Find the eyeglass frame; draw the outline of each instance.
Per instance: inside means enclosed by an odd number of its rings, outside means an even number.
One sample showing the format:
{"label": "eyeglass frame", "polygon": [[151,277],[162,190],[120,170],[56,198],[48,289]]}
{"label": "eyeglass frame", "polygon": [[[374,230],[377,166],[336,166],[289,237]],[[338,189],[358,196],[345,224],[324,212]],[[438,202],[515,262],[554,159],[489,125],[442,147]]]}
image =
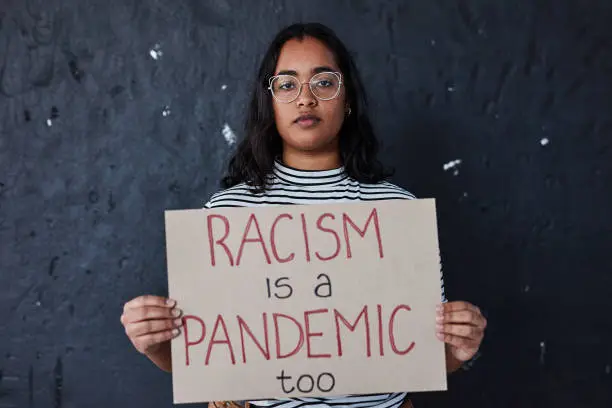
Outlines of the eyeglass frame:
{"label": "eyeglass frame", "polygon": [[[338,96],[342,87],[343,81],[342,73],[335,71],[323,71],[315,74],[311,77],[309,81],[305,82],[300,82],[296,76],[288,74],[282,74],[273,76],[269,78],[269,85],[267,89],[269,90],[275,100],[281,103],[292,103],[300,97],[304,84],[309,84],[310,91],[315,98],[319,100],[326,101],[334,99]],[[330,73],[338,77],[338,88],[334,96],[327,98],[320,98],[313,92],[312,87],[312,80],[315,76],[326,73]],[[294,78],[299,85],[300,83],[300,88],[295,98],[289,101],[284,101],[277,98],[272,88],[272,81],[278,78],[285,76]]]}

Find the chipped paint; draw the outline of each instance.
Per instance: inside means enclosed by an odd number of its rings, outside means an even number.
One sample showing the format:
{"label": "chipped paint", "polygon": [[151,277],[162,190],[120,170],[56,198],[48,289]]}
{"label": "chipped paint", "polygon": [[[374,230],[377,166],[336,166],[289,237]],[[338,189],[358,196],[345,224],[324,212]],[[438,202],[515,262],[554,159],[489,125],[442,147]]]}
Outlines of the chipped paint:
{"label": "chipped paint", "polygon": [[445,171],[447,171],[456,167],[462,163],[462,161],[461,159],[457,159],[449,162],[443,165],[444,172]]}
{"label": "chipped paint", "polygon": [[231,146],[235,144],[237,140],[236,136],[230,127],[228,123],[225,123],[222,130],[222,134],[229,146]]}
{"label": "chipped paint", "polygon": [[149,52],[150,56],[155,60],[159,60],[163,55],[163,53],[159,44],[155,44],[155,45]]}

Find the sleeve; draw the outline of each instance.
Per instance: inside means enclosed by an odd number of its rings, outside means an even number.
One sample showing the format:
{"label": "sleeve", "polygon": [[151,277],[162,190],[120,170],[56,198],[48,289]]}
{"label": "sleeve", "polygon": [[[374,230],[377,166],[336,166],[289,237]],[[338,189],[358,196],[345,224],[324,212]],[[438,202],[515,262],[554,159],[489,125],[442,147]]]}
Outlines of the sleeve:
{"label": "sleeve", "polygon": [[211,194],[207,201],[204,204],[204,209],[210,209],[216,207],[216,202],[215,204],[216,199],[222,191],[218,191],[216,192]]}
{"label": "sleeve", "polygon": [[442,265],[440,263],[440,276],[441,294],[441,301],[442,303],[446,303],[448,301],[445,294],[444,278],[442,269]]}
{"label": "sleeve", "polygon": [[475,355],[469,360],[465,362],[461,365],[460,369],[464,371],[469,371],[474,365],[477,359],[479,359],[482,355],[481,351],[477,351]]}

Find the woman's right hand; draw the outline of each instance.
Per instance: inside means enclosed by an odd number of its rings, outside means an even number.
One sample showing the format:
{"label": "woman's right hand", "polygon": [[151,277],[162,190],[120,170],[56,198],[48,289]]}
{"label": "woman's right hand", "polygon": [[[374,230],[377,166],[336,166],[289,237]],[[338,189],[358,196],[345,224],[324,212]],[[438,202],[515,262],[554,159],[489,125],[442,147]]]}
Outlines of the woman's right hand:
{"label": "woman's right hand", "polygon": [[149,295],[143,295],[126,302],[120,320],[124,327],[127,335],[134,346],[141,353],[147,355],[156,353],[162,345],[179,335],[180,331],[182,311],[176,307],[176,301],[159,296]]}

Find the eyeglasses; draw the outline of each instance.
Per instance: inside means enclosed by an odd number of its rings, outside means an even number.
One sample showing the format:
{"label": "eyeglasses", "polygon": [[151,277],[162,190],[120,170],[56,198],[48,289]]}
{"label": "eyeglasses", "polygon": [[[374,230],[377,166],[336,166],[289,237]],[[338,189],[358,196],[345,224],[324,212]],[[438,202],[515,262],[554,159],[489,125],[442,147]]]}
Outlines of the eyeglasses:
{"label": "eyeglasses", "polygon": [[300,95],[304,84],[309,84],[310,91],[318,100],[330,100],[336,98],[339,94],[342,83],[342,74],[338,72],[322,72],[314,75],[308,82],[302,83],[294,75],[280,75],[274,76],[269,79],[269,89],[276,100],[282,103],[290,103],[296,100]]}

